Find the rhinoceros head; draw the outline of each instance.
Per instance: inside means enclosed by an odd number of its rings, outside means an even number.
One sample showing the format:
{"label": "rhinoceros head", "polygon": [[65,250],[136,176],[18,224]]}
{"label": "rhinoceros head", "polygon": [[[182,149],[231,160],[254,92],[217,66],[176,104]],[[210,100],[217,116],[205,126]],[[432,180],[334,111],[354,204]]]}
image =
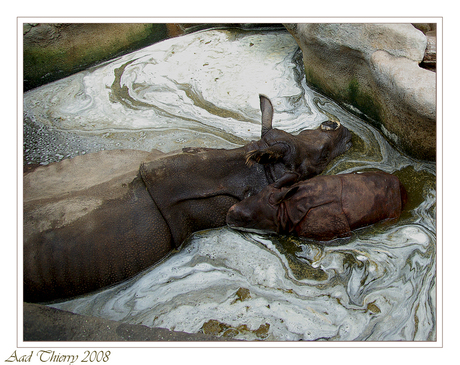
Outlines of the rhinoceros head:
{"label": "rhinoceros head", "polygon": [[277,181],[277,187],[289,185],[297,181],[307,179],[320,174],[331,160],[347,151],[351,146],[351,132],[338,121],[325,121],[316,129],[303,131],[296,135],[292,135],[286,132],[272,128],[273,112],[273,106],[269,99],[263,95],[260,95],[260,106],[262,113],[262,137],[255,149],[247,153],[247,162],[264,164],[269,172],[272,182]]}
{"label": "rhinoceros head", "polygon": [[276,184],[271,184],[261,190],[258,194],[251,196],[232,206],[227,213],[226,221],[228,226],[235,229],[253,232],[270,233],[282,233],[289,230],[289,218],[282,204],[284,201],[288,200],[298,192],[298,186],[280,188],[276,188]]}

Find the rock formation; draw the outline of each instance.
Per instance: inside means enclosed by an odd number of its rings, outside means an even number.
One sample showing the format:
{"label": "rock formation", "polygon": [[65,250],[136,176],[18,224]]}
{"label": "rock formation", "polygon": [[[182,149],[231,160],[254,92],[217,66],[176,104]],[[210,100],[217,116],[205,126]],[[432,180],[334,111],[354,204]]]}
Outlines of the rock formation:
{"label": "rock formation", "polygon": [[377,126],[394,145],[408,154],[419,159],[436,160],[436,74],[418,65],[424,60],[428,42],[425,34],[410,24],[284,24],[294,37],[302,50],[306,77],[308,83]]}
{"label": "rock formation", "polygon": [[28,23],[23,25],[24,84],[25,91],[41,85],[64,77],[120,55],[127,53],[166,38],[168,33],[165,24],[93,23],[88,24],[78,23],[61,24],[57,23]]}

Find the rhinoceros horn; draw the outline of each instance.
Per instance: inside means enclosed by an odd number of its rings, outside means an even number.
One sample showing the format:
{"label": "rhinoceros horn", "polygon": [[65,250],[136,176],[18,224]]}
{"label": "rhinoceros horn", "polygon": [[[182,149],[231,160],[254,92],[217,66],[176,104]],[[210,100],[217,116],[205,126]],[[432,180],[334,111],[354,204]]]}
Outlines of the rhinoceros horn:
{"label": "rhinoceros horn", "polygon": [[260,109],[262,113],[262,126],[261,137],[263,137],[268,131],[272,129],[273,111],[273,107],[271,101],[265,95],[259,94],[260,104]]}

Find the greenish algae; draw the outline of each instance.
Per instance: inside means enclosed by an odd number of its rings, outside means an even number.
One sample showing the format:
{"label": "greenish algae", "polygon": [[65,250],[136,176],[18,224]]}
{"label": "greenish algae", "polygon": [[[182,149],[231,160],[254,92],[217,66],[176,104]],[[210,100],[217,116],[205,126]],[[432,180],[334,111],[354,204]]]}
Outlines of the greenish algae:
{"label": "greenish algae", "polygon": [[28,90],[65,77],[111,59],[144,47],[164,39],[167,37],[167,29],[165,24],[144,24],[143,31],[130,33],[126,33],[124,39],[110,39],[103,43],[98,42],[94,44],[88,43],[78,45],[75,43],[69,47],[61,47],[56,45],[24,47],[23,56],[24,82],[24,91]]}
{"label": "greenish algae", "polygon": [[381,313],[381,311],[379,307],[375,304],[375,300],[374,302],[368,303],[367,307],[367,311],[371,313],[372,314],[377,314]]}
{"label": "greenish algae", "polygon": [[304,71],[307,83],[309,87],[329,97],[333,98],[335,97],[334,93],[329,91],[329,89],[325,87],[325,84],[320,77],[318,77],[316,73],[312,67],[309,67],[304,61]]}
{"label": "greenish algae", "polygon": [[[363,87],[356,78],[351,79],[346,88],[336,85],[329,87],[315,71],[313,68],[304,63],[304,70],[307,83],[312,89],[316,90],[337,101],[341,104],[343,104],[343,100],[359,110],[359,116],[376,127],[379,128],[382,122],[382,111],[379,105],[375,101],[372,95],[363,91]],[[344,106],[350,111],[357,115],[356,110],[353,110],[345,105]]]}
{"label": "greenish algae", "polygon": [[211,114],[224,118],[232,118],[239,121],[246,122],[247,118],[243,115],[239,113],[235,112],[231,110],[225,109],[219,107],[207,100],[201,95],[200,91],[193,89],[190,84],[186,84],[176,83],[177,87],[181,90],[185,92],[188,98],[193,101],[194,105],[201,109],[205,110]]}
{"label": "greenish algae", "polygon": [[363,91],[363,88],[360,84],[358,80],[355,78],[350,81],[347,89],[345,92],[345,99],[352,105],[357,108],[363,113],[367,120],[365,120],[369,122],[375,126],[379,127],[382,121],[382,112],[380,107],[374,100],[373,96]]}
{"label": "greenish algae", "polygon": [[279,236],[271,236],[272,241],[281,254],[285,256],[288,262],[290,268],[294,276],[298,280],[303,280],[308,279],[318,281],[327,280],[328,276],[321,268],[314,268],[307,260],[299,260],[296,254],[302,251],[301,245],[304,244],[304,240],[295,236],[281,235]]}
{"label": "greenish algae", "polygon": [[204,323],[201,329],[202,333],[215,336],[220,336],[228,338],[232,338],[240,334],[250,333],[254,335],[260,339],[266,339],[269,335],[270,323],[261,324],[256,330],[252,330],[245,324],[234,327],[216,320],[212,319]]}
{"label": "greenish algae", "polygon": [[112,84],[111,89],[109,96],[110,102],[115,103],[119,102],[125,106],[131,109],[137,110],[141,107],[150,108],[153,106],[147,103],[136,100],[130,95],[128,86],[125,85],[121,86],[121,78],[127,66],[128,66],[136,60],[131,60],[118,68],[114,70],[114,80]]}
{"label": "greenish algae", "polygon": [[236,293],[237,298],[233,300],[231,304],[235,304],[235,303],[244,301],[251,298],[250,291],[250,290],[246,288],[240,287]]}
{"label": "greenish algae", "polygon": [[[412,165],[394,172],[406,190],[408,199],[401,216],[401,219],[409,218],[412,215],[410,211],[418,207],[424,202],[429,191],[436,191],[436,176],[424,170],[417,171]],[[432,209],[436,209],[436,205],[430,208]]]}
{"label": "greenish algae", "polygon": [[202,326],[201,330],[204,334],[213,335],[218,335],[225,330],[229,328],[228,327],[216,320],[210,320],[206,322]]}

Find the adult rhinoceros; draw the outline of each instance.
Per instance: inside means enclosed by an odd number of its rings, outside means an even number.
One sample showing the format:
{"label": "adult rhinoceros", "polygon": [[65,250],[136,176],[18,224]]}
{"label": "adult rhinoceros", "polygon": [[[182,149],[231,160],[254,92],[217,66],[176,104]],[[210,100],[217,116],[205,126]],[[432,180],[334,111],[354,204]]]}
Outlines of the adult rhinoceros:
{"label": "adult rhinoceros", "polygon": [[231,206],[277,180],[281,186],[320,173],[333,158],[347,150],[351,144],[351,133],[338,122],[324,122],[318,129],[304,131],[296,136],[272,128],[273,108],[267,97],[260,96],[262,116],[262,138],[243,147],[231,150],[188,148],[177,154],[166,154],[127,150],[106,151],[82,156],[41,167],[24,174],[24,301],[43,302],[68,298],[93,291],[129,278],[157,262],[186,239],[192,232],[225,225],[226,213]]}

